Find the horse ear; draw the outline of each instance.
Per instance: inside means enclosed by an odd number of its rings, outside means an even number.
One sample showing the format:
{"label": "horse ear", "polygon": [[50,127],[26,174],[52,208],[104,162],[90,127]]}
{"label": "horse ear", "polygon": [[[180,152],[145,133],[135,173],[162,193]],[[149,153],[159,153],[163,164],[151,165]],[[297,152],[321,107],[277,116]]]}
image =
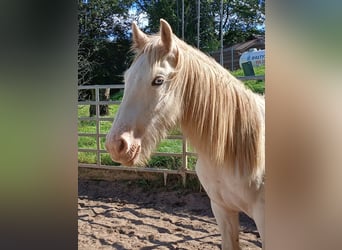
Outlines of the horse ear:
{"label": "horse ear", "polygon": [[146,43],[148,39],[147,35],[141,31],[135,22],[133,22],[132,25],[133,43],[133,48],[135,49],[139,49],[139,50],[143,48]]}
{"label": "horse ear", "polygon": [[163,19],[160,19],[160,32],[161,40],[163,44],[168,52],[171,51],[172,45],[172,31],[171,27],[168,23],[168,22]]}

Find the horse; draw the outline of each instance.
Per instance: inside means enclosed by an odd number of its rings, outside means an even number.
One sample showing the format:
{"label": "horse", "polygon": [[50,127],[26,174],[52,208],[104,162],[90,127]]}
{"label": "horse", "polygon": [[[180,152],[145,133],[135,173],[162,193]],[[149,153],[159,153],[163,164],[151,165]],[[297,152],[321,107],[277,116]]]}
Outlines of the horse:
{"label": "horse", "polygon": [[135,23],[132,24],[132,49],[135,53],[135,57],[129,69],[124,73],[125,89],[123,99],[110,130],[106,137],[105,146],[113,161],[129,166],[145,164],[161,139],[166,137],[169,130],[179,124],[183,134],[195,149],[198,156],[195,171],[210,200],[211,205],[222,239],[222,250],[239,250],[239,212],[243,212],[254,219],[264,246],[264,223],[265,135],[265,104],[264,97],[254,93],[212,58],[181,40],[173,33],[169,24],[161,18],[159,34],[148,35],[141,31]]}

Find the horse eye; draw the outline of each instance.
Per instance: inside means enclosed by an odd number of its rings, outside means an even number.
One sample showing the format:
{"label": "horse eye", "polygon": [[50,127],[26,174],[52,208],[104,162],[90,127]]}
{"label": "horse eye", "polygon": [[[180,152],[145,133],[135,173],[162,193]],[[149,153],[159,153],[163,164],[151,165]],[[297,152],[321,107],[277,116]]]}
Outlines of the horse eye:
{"label": "horse eye", "polygon": [[153,86],[158,85],[156,86],[161,85],[162,85],[164,81],[165,80],[161,77],[157,77],[153,80],[152,85]]}

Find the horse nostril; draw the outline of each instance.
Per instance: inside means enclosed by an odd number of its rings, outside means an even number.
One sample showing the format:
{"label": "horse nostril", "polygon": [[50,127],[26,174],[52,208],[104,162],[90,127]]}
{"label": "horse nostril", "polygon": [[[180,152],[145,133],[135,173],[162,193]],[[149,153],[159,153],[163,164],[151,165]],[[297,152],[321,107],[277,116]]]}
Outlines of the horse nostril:
{"label": "horse nostril", "polygon": [[118,140],[117,143],[117,152],[120,154],[125,153],[127,148],[127,142],[123,139],[122,138]]}
{"label": "horse nostril", "polygon": [[119,143],[119,151],[120,153],[123,149],[124,151],[125,144],[122,138],[121,140],[120,138]]}

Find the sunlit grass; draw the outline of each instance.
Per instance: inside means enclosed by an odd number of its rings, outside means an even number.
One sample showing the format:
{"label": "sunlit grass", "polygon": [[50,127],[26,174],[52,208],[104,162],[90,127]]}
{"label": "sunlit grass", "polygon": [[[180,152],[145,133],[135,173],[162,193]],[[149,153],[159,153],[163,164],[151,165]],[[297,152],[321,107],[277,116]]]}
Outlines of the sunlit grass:
{"label": "sunlit grass", "polygon": [[[245,85],[251,89],[252,91],[260,94],[264,94],[265,92],[265,81],[261,80],[247,80],[249,81],[244,81]],[[260,66],[254,68],[255,75],[265,75],[265,66]],[[242,69],[241,69],[231,72],[234,76],[238,77],[239,76],[244,76],[244,73]]]}

